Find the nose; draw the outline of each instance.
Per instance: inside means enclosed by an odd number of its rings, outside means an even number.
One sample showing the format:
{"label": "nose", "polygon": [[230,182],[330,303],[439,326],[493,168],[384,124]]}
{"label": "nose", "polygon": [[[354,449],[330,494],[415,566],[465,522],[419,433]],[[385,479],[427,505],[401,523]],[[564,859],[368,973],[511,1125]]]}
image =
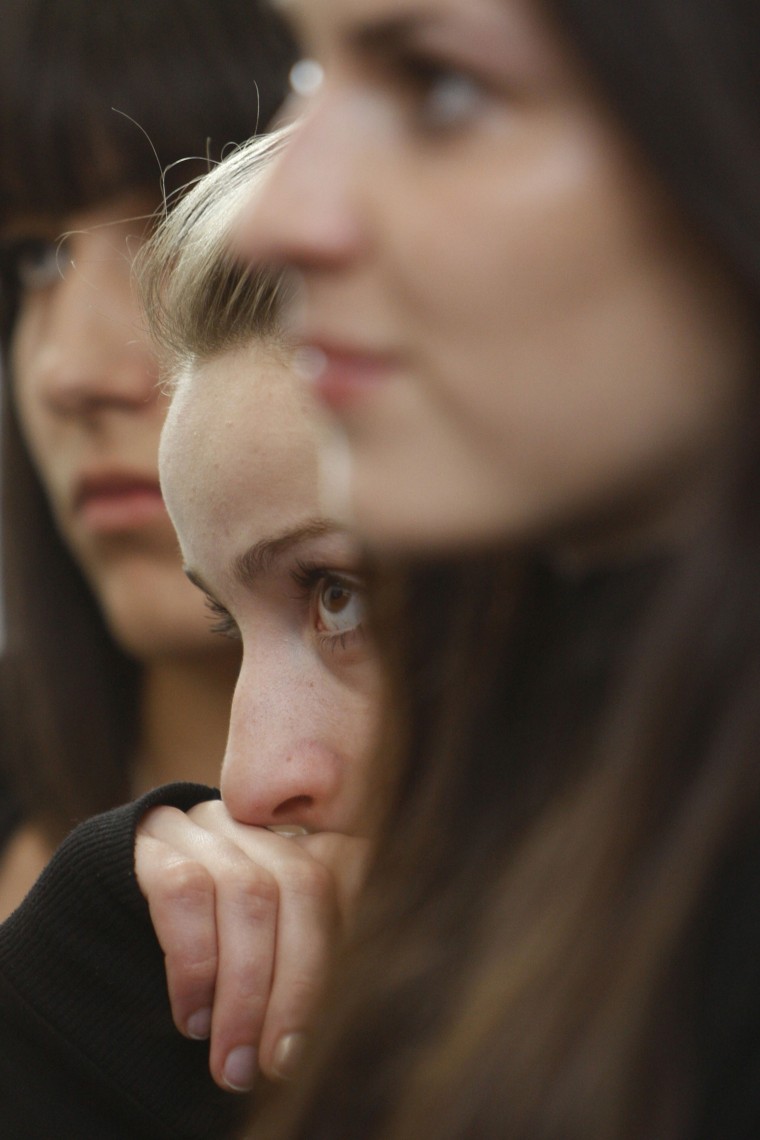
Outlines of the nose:
{"label": "nose", "polygon": [[113,408],[138,408],[154,398],[157,374],[146,336],[141,330],[141,319],[131,280],[131,261],[126,251],[115,249],[105,233],[94,232],[73,237],[70,257],[59,280],[40,296],[33,295],[23,303],[14,338],[17,382],[34,388],[50,410],[60,416],[82,416]]}
{"label": "nose", "polygon": [[287,265],[299,268],[327,268],[344,263],[362,250],[366,236],[360,214],[357,195],[362,131],[360,107],[344,97],[342,101],[327,92],[314,96],[296,123],[287,129],[287,138],[261,183],[257,184],[238,222],[236,244],[243,258],[257,264]]}
{"label": "nose", "polygon": [[328,693],[308,665],[297,661],[283,662],[287,652],[268,651],[262,645],[256,661],[248,654],[244,659],[232,703],[230,725],[221,778],[222,796],[229,811],[237,821],[258,826],[292,823],[319,829],[333,816],[345,776],[345,762],[340,750],[340,732]]}

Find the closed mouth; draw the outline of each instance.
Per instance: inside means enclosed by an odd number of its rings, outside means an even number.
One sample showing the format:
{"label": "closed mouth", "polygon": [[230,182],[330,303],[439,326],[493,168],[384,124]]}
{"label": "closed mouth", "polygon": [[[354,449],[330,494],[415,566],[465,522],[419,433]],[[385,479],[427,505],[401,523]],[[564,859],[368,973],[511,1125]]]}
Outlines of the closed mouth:
{"label": "closed mouth", "polygon": [[89,530],[100,533],[116,533],[135,530],[166,515],[158,479],[123,473],[107,473],[82,477],[77,486],[73,498],[74,513]]}

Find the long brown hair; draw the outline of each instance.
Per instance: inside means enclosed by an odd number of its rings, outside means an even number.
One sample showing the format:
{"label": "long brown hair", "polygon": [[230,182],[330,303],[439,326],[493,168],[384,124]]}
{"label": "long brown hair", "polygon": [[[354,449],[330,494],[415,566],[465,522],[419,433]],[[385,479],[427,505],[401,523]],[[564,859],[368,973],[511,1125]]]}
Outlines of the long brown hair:
{"label": "long brown hair", "polygon": [[[155,188],[157,201],[164,184],[168,194],[223,154],[226,147],[264,129],[284,96],[294,55],[291,38],[265,4],[250,0],[128,0],[8,0],[3,6],[0,62],[0,228],[19,215],[37,214],[60,218],[134,188]],[[2,534],[5,641],[2,669],[2,762],[26,814],[41,820],[54,842],[78,820],[127,799],[137,731],[140,668],[111,638],[92,594],[57,531],[41,484],[23,442],[15,413],[8,350],[15,315],[16,291],[12,263],[3,263],[0,315],[4,365],[2,424]]]}
{"label": "long brown hair", "polygon": [[[457,562],[390,570],[377,598],[377,635],[393,678],[401,731],[394,744],[399,780],[351,946],[340,959],[304,1071],[254,1131],[255,1136],[462,1140],[623,1140],[726,1135],[716,1094],[732,1063],[731,1053],[705,1063],[706,995],[720,949],[719,909],[745,864],[757,869],[760,785],[760,374],[716,490],[719,503],[702,530],[676,552],[651,556],[648,562],[570,579],[537,553],[497,550]],[[645,0],[633,6],[602,0],[555,0],[551,7],[607,88],[610,98],[703,239],[719,251],[760,316],[760,92],[756,62],[760,46],[760,16],[753,0]]]}

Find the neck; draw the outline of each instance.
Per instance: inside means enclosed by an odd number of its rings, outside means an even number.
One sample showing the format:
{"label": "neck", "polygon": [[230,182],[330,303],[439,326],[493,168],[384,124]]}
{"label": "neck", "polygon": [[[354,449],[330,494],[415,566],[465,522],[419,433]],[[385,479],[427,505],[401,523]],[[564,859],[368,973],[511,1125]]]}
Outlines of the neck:
{"label": "neck", "polygon": [[217,651],[213,653],[188,657],[174,657],[150,662],[145,665],[141,699],[141,733],[133,779],[132,794],[139,795],[154,787],[177,780],[181,780],[217,785],[226,742],[232,694],[239,667],[238,652]]}

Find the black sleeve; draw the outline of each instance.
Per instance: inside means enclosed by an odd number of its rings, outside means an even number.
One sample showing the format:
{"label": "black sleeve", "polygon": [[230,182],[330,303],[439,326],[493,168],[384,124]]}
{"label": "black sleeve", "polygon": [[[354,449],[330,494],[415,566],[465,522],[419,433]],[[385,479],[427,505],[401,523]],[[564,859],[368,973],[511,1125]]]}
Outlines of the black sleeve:
{"label": "black sleeve", "polygon": [[91,819],[70,834],[20,908],[0,926],[0,1092],[2,1135],[20,1140],[48,1140],[54,1136],[91,1140],[192,1140],[206,1136],[218,1140],[233,1135],[244,1102],[216,1087],[208,1072],[208,1045],[183,1039],[172,1023],[166,991],[163,957],[134,874],[134,831],[141,816],[158,802],[186,809],[219,793],[199,785],[177,784],[154,791],[135,803]]}
{"label": "black sleeve", "polygon": [[716,901],[710,916],[709,932],[702,963],[697,1041],[699,1058],[698,1091],[702,1107],[695,1132],[696,1140],[757,1140],[760,1135],[760,837],[758,833],[733,859],[721,879]]}

